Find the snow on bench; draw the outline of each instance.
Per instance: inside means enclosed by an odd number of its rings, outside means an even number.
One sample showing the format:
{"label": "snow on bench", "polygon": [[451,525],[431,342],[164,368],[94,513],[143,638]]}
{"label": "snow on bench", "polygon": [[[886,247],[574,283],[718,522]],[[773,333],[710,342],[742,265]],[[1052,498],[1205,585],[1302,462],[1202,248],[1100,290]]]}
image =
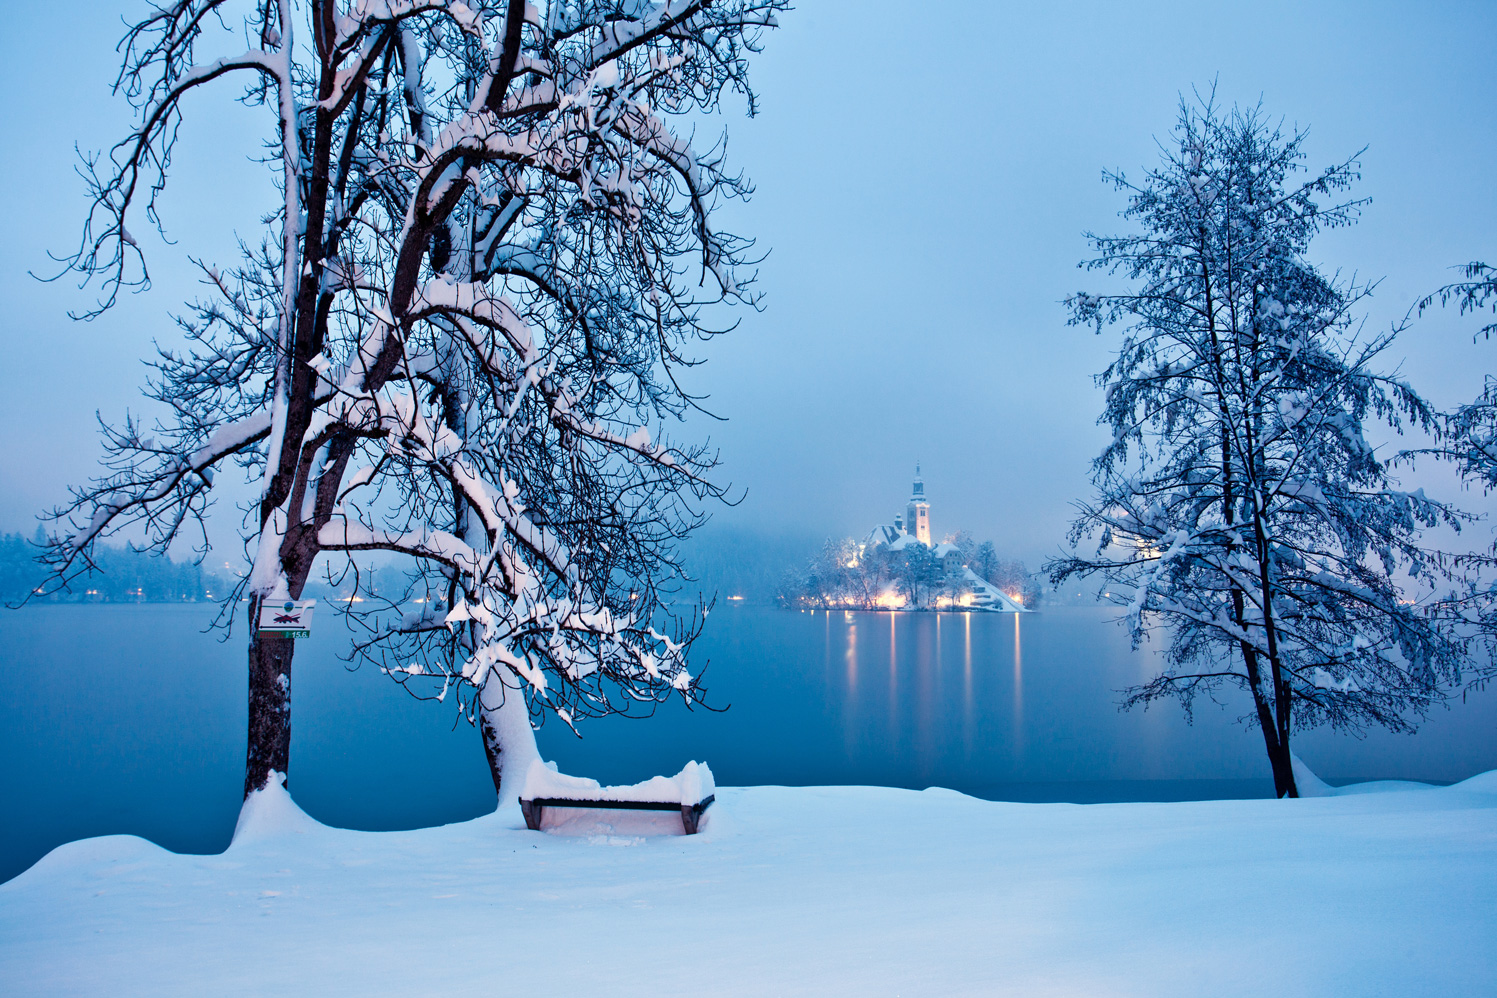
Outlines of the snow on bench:
{"label": "snow on bench", "polygon": [[595,780],[561,774],[542,761],[536,760],[530,765],[519,801],[527,827],[532,830],[540,830],[544,807],[558,807],[679,811],[686,835],[696,834],[700,816],[715,800],[715,785],[711,771],[705,763],[690,762],[674,777],[657,776],[635,785],[603,787]]}

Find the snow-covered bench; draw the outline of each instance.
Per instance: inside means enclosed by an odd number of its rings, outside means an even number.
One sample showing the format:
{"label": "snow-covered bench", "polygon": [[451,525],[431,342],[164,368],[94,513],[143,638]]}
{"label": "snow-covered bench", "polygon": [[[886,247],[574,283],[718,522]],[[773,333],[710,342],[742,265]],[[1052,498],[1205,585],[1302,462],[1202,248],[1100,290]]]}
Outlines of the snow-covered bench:
{"label": "snow-covered bench", "polygon": [[674,777],[659,776],[635,785],[603,787],[595,780],[561,774],[537,759],[530,767],[519,800],[527,828],[539,831],[545,807],[555,807],[679,811],[686,835],[695,834],[702,814],[715,800],[715,786],[711,772],[705,763],[690,762]]}

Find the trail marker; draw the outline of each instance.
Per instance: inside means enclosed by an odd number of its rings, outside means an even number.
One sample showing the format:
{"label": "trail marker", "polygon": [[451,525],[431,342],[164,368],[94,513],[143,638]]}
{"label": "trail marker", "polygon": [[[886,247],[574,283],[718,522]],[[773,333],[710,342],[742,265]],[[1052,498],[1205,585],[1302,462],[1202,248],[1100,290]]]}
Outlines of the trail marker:
{"label": "trail marker", "polygon": [[316,599],[295,601],[290,600],[268,601],[261,605],[258,627],[259,633],[288,638],[309,638],[312,618]]}

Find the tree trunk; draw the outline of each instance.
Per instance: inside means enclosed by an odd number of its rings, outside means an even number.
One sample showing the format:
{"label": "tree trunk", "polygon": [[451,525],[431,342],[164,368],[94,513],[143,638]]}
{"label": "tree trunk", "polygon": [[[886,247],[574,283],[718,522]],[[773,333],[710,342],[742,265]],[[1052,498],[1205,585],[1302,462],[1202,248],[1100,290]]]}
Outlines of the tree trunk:
{"label": "tree trunk", "polygon": [[1289,703],[1281,670],[1271,661],[1275,701],[1274,719],[1277,725],[1275,736],[1268,748],[1274,775],[1277,797],[1282,798],[1300,796],[1294,777],[1290,744],[1291,727],[1289,713]]}
{"label": "tree trunk", "polygon": [[283,778],[288,774],[290,733],[290,684],[294,639],[259,634],[258,629],[259,607],[263,597],[255,595],[250,598],[249,692],[247,746],[244,797],[265,786],[272,772],[281,773]]}
{"label": "tree trunk", "polygon": [[[1276,786],[1276,797],[1299,797],[1294,779],[1289,744],[1291,730],[1288,688],[1280,661],[1273,607],[1274,588],[1269,575],[1269,561],[1271,550],[1263,520],[1263,504],[1255,486],[1253,520],[1255,544],[1257,555],[1262,614],[1273,700],[1274,738],[1266,738]],[[1260,724],[1265,721],[1260,700]],[[1255,699],[1259,695],[1255,686]],[[1252,438],[1249,430],[1250,445]]]}
{"label": "tree trunk", "polygon": [[[1260,730],[1264,738],[1274,780],[1277,798],[1299,797],[1294,781],[1287,736],[1281,738],[1273,710],[1269,702],[1261,694],[1258,654],[1247,641],[1241,641],[1240,648]],[[1234,591],[1234,607],[1238,624],[1242,626],[1243,610],[1241,593]]]}
{"label": "tree trunk", "polygon": [[1269,744],[1269,754],[1275,782],[1276,796],[1280,798],[1297,798],[1299,795],[1293,772],[1292,759],[1287,739],[1275,737]]}
{"label": "tree trunk", "polygon": [[509,686],[497,671],[490,671],[478,694],[479,724],[499,808],[517,799],[529,767],[539,756],[523,691]]}

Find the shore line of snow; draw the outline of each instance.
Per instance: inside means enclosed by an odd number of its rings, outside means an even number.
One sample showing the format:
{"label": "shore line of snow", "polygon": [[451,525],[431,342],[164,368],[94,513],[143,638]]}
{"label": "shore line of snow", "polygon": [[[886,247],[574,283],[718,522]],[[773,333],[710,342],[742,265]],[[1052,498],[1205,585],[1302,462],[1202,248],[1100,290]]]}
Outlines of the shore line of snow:
{"label": "shore line of snow", "polygon": [[571,811],[544,832],[527,831],[516,807],[458,824],[407,832],[360,832],[328,828],[307,817],[278,784],[247,809],[230,849],[218,856],[177,855],[130,835],[88,839],[62,846],[0,889],[0,974],[8,994],[476,994],[537,989],[584,994],[805,994],[1456,995],[1481,993],[1497,976],[1497,771],[1450,786],[1357,784],[1314,799],[1094,805],[995,803],[937,789],[920,792],[871,787],[720,788],[697,836],[685,837],[674,814]]}

